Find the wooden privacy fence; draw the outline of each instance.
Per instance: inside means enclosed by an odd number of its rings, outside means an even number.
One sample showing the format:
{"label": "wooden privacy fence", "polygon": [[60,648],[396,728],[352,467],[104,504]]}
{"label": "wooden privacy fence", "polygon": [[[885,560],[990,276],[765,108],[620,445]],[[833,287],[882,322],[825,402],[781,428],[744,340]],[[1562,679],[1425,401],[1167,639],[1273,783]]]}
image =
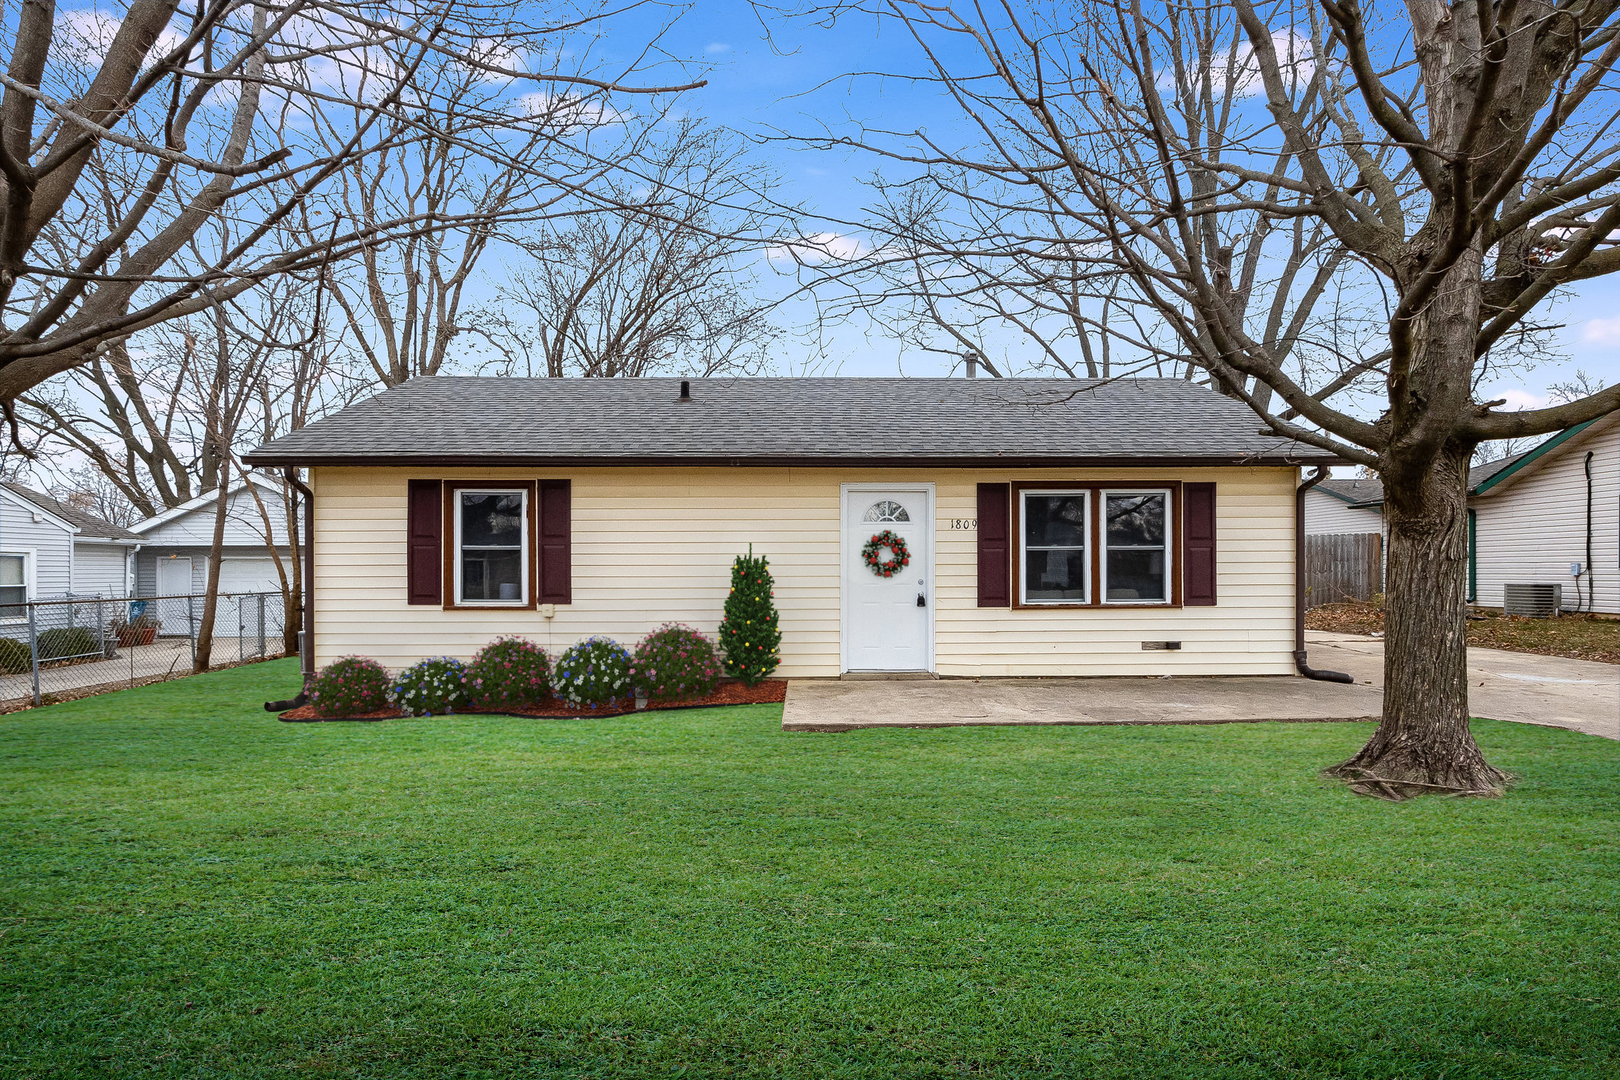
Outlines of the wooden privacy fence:
{"label": "wooden privacy fence", "polygon": [[1378,532],[1310,535],[1306,536],[1306,579],[1308,607],[1351,600],[1368,600],[1375,594],[1383,591],[1381,537]]}

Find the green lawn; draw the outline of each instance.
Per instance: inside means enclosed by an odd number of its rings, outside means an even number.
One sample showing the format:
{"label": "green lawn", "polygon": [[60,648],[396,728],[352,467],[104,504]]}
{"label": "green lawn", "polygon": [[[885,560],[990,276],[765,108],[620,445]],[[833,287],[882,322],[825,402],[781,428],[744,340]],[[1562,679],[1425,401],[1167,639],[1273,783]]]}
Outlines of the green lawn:
{"label": "green lawn", "polygon": [[777,705],[568,722],[471,717],[324,725],[277,724],[257,703],[293,690],[294,667],[279,661],[0,718],[0,1076],[330,1076],[1235,1077],[1615,1077],[1620,1061],[1620,744],[1557,730],[1478,722],[1488,756],[1524,778],[1507,799],[1380,803],[1316,778],[1365,739],[1368,727],[1350,724],[780,733]]}

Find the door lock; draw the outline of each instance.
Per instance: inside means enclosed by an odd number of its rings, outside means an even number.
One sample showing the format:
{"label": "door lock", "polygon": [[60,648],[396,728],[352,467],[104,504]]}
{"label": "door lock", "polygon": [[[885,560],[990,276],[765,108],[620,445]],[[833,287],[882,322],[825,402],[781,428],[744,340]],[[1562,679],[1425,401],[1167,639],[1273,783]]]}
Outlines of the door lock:
{"label": "door lock", "polygon": [[922,608],[927,606],[925,595],[923,593],[919,593],[917,597],[917,607]]}

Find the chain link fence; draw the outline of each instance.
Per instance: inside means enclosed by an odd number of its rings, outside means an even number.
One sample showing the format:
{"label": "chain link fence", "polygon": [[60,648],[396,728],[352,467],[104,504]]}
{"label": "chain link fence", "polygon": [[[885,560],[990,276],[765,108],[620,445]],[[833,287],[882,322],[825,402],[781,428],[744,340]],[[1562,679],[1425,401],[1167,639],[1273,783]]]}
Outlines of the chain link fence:
{"label": "chain link fence", "polygon": [[[66,697],[80,697],[192,672],[199,649],[205,598],[203,594],[121,599],[75,597],[0,605],[0,710]],[[219,595],[211,638],[210,667],[283,654],[285,604],[280,592]]]}

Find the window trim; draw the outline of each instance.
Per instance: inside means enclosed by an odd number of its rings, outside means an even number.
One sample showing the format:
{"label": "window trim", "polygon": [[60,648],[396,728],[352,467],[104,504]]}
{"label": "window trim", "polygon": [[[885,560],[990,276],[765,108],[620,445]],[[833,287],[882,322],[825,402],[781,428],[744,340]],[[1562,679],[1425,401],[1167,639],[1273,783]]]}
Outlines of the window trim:
{"label": "window trim", "polygon": [[[535,483],[531,480],[505,481],[498,479],[471,479],[444,482],[444,592],[443,609],[448,610],[531,610],[536,608],[537,576],[537,512]],[[465,493],[498,494],[520,493],[524,501],[524,523],[520,564],[523,572],[522,598],[517,601],[483,600],[466,601],[461,598],[461,496]]]}
{"label": "window trim", "polygon": [[[1029,486],[1016,490],[1016,544],[1010,545],[1016,550],[1017,570],[1017,606],[1035,608],[1093,607],[1096,562],[1094,546],[1095,524],[1095,508],[1094,490],[1088,486],[1055,487]],[[1026,545],[1025,517],[1026,497],[1031,496],[1083,496],[1085,519],[1083,525],[1085,543],[1084,600],[1028,600],[1026,593],[1027,583],[1023,568]]]}
{"label": "window trim", "polygon": [[[24,587],[25,591],[24,604],[36,600],[36,580],[35,565],[37,548],[9,548],[0,550],[0,556],[22,557],[24,567]],[[0,618],[0,624],[11,625],[27,624],[26,613],[23,617]]]}
{"label": "window trim", "polygon": [[[1100,489],[1098,502],[1099,522],[1096,532],[1099,545],[1100,587],[1098,591],[1101,603],[1106,606],[1153,607],[1179,605],[1179,560],[1175,559],[1172,549],[1179,534],[1177,527],[1180,518],[1177,493],[1168,487],[1144,486],[1136,488],[1109,487]],[[1111,496],[1135,496],[1139,495],[1164,495],[1166,517],[1163,546],[1164,558],[1164,599],[1108,600],[1107,563],[1107,536],[1101,520],[1105,512],[1107,499]],[[1134,550],[1153,550],[1148,547]]]}
{"label": "window trim", "polygon": [[[1009,554],[1012,574],[1016,580],[1011,597],[1011,609],[1026,611],[1183,608],[1183,584],[1179,553],[1182,543],[1182,481],[1115,477],[1090,479],[1069,479],[1010,482],[1010,521]],[[1023,518],[1023,493],[1027,492],[1089,492],[1088,517],[1088,542],[1091,548],[1088,563],[1088,602],[1025,601],[1023,581],[1024,545]],[[1169,598],[1162,601],[1104,601],[1103,546],[1100,525],[1105,493],[1169,493],[1169,520],[1167,531],[1167,573],[1169,580]]]}

